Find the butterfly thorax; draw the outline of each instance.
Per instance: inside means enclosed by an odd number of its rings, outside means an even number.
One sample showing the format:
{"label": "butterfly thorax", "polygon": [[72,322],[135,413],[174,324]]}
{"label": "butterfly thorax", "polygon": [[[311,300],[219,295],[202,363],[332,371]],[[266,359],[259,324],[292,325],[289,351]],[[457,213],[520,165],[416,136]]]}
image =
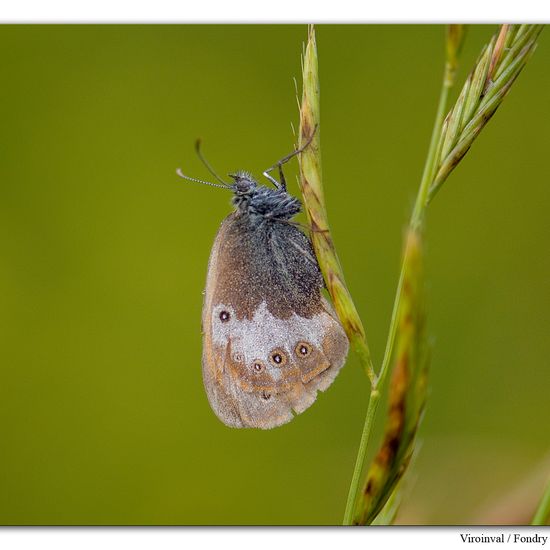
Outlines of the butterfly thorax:
{"label": "butterfly thorax", "polygon": [[299,200],[292,196],[282,189],[274,189],[264,186],[259,185],[250,174],[243,172],[238,172],[234,177],[235,182],[233,187],[234,191],[233,203],[236,207],[237,212],[242,215],[246,215],[263,220],[288,220],[300,212],[301,208],[301,204]]}

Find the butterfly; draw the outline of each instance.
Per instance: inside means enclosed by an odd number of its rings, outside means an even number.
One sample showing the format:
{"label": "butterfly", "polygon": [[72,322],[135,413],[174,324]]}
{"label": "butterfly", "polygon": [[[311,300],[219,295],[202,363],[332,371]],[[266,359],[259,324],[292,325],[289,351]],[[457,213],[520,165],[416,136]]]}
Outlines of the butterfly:
{"label": "butterfly", "polygon": [[[292,219],[301,209],[301,201],[287,192],[282,165],[308,146],[309,142],[262,173],[274,187],[261,186],[249,172],[240,171],[230,175],[233,183],[225,183],[202,157],[204,163],[219,181],[220,185],[184,176],[179,169],[177,174],[189,180],[232,190],[234,211],[224,219],[215,238],[209,261],[202,317],[203,344],[202,365],[203,381],[210,405],[217,416],[226,426],[269,429],[287,423],[314,403],[318,392],[328,389],[346,360],[349,346],[347,337],[331,305],[323,295],[324,281],[310,239]],[[280,182],[269,174],[277,166],[279,170]]]}

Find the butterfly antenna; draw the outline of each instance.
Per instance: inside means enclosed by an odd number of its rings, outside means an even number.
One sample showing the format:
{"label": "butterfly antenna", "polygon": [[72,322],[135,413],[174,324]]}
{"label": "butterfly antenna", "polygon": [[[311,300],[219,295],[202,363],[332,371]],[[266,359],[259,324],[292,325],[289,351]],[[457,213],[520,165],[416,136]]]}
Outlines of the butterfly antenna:
{"label": "butterfly antenna", "polygon": [[207,185],[220,188],[227,189],[232,189],[234,188],[230,185],[229,185],[222,181],[223,185],[218,184],[190,177],[183,174],[180,168],[179,167],[176,171],[177,175],[182,178],[186,180]]}
{"label": "butterfly antenna", "polygon": [[196,140],[195,146],[196,154],[207,169],[219,182],[225,185],[228,185],[215,171],[203,155],[200,149],[201,145],[201,140],[200,138]]}

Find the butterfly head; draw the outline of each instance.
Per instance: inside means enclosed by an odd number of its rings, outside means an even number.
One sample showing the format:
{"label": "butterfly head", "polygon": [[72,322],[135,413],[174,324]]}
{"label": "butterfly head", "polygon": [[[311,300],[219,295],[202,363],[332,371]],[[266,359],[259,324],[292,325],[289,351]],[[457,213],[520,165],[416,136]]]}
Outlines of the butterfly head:
{"label": "butterfly head", "polygon": [[235,182],[231,186],[236,196],[242,196],[249,195],[253,194],[255,190],[258,186],[258,184],[251,174],[245,171],[238,171],[234,174],[228,174]]}

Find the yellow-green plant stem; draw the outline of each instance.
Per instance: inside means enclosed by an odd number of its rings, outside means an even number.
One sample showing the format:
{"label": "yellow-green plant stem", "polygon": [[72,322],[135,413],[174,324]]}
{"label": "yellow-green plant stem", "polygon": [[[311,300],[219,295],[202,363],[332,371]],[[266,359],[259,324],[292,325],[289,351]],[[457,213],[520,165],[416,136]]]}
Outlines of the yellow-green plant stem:
{"label": "yellow-green plant stem", "polygon": [[363,428],[357,456],[347,499],[343,525],[352,525],[356,499],[361,485],[362,474],[364,467],[365,457],[372,431],[375,415],[380,397],[380,393],[377,388],[379,382],[375,382],[371,389]]}
{"label": "yellow-green plant stem", "polygon": [[550,521],[550,479],[547,483],[545,490],[531,523],[531,525],[548,525]]}
{"label": "yellow-green plant stem", "polygon": [[[384,356],[380,370],[372,385],[360,443],[348,495],[343,523],[345,525],[352,525],[357,500],[361,485],[362,473],[364,469],[367,449],[371,437],[373,424],[380,398],[380,390],[388,373],[394,346],[397,328],[397,320],[402,290],[404,270],[404,265],[402,263],[395,297]],[[415,204],[409,225],[410,229],[421,229],[427,204],[428,191],[434,175],[438,141],[445,116],[447,107],[449,92],[454,82],[454,72],[447,61],[440,95],[439,102],[427,157]]]}
{"label": "yellow-green plant stem", "polygon": [[343,272],[329,228],[322,183],[322,171],[320,145],[320,102],[317,52],[314,25],[308,27],[308,39],[303,58],[303,91],[300,110],[299,148],[303,147],[306,142],[310,144],[300,153],[300,185],[309,224],[312,229],[311,239],[332,302],[352,347],[356,352],[372,385],[376,377],[363,325],[346,284]]}
{"label": "yellow-green plant stem", "polygon": [[429,188],[433,180],[436,168],[436,156],[441,130],[447,109],[449,93],[453,85],[453,80],[448,77],[448,68],[446,68],[441,90],[437,112],[432,134],[428,153],[421,181],[410,223],[411,228],[419,228],[422,224],[427,205]]}
{"label": "yellow-green plant stem", "polygon": [[[410,228],[416,230],[421,228],[428,202],[428,191],[436,168],[435,164],[439,138],[447,108],[449,93],[454,83],[454,79],[450,75],[449,63],[447,63],[442,84],[437,111],[427,156],[420,185],[409,225]],[[397,328],[397,317],[402,289],[404,270],[404,264],[402,264],[393,307],[386,347],[383,358],[377,385],[383,383],[391,361]]]}

